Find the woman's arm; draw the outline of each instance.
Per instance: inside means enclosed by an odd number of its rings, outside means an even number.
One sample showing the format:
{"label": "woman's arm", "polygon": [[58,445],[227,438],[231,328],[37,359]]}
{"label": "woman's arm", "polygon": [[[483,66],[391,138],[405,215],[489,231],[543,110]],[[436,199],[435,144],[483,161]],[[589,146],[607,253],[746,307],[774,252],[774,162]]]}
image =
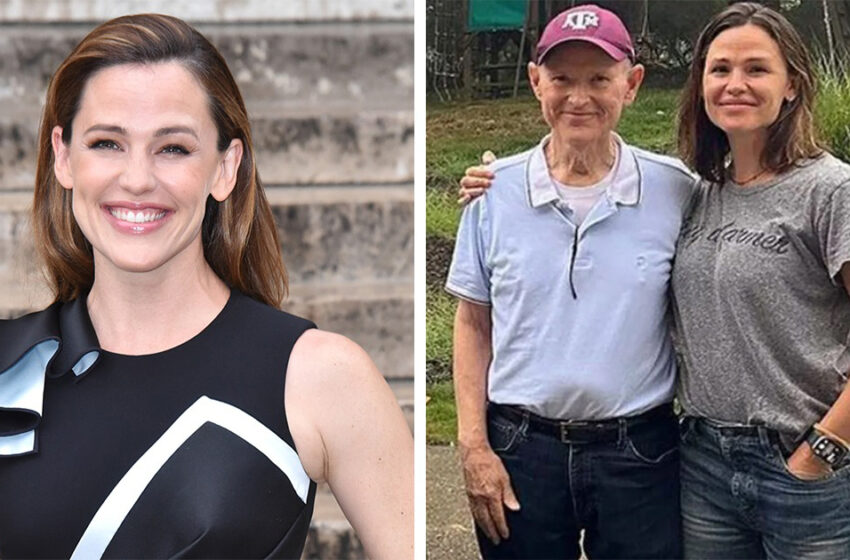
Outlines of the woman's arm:
{"label": "woman's arm", "polygon": [[[819,424],[845,441],[850,441],[850,383],[848,383]],[[811,448],[808,443],[803,441],[788,460],[788,464],[790,471],[802,478],[817,478],[829,473],[831,468],[813,454]],[[850,263],[844,263],[841,268],[841,277],[846,290],[850,296]]]}
{"label": "woman's arm", "polygon": [[326,480],[370,558],[398,559],[413,558],[413,440],[403,415],[390,388],[367,354],[357,345],[343,336],[311,329],[301,336],[293,349],[287,371],[285,401],[289,426],[300,458],[308,475],[318,483]]}

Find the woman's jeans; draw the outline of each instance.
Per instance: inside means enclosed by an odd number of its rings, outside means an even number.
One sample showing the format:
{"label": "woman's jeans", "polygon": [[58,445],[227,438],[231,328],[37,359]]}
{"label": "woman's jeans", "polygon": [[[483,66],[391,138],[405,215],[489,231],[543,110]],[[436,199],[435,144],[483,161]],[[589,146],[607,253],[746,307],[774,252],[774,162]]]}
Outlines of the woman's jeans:
{"label": "woman's jeans", "polygon": [[681,422],[681,475],[684,552],[686,559],[725,559],[762,558],[795,560],[818,559],[850,560],[850,469],[846,465],[824,479],[809,481],[800,480],[789,472],[785,460],[790,450],[784,450],[777,433],[764,427],[724,426],[709,420],[686,417]]}
{"label": "woman's jeans", "polygon": [[648,419],[629,419],[611,420],[615,425],[602,442],[572,430],[567,424],[559,435],[534,422],[528,413],[520,417],[506,417],[491,406],[488,412],[489,442],[505,466],[521,507],[517,512],[505,510],[511,536],[496,546],[478,529],[478,538],[482,554],[485,559],[575,559],[580,557],[580,531],[584,530],[583,547],[589,558],[681,558],[681,531],[679,505],[678,423],[671,410]]}

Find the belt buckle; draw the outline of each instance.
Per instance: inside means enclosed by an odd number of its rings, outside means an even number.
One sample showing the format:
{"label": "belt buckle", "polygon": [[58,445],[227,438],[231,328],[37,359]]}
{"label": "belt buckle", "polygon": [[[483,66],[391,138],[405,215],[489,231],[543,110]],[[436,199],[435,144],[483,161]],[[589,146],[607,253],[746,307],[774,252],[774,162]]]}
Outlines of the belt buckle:
{"label": "belt buckle", "polygon": [[586,429],[591,426],[588,422],[567,420],[569,421],[562,421],[559,423],[560,427],[560,438],[562,443],[575,443],[575,440],[571,439],[571,431],[582,428]]}

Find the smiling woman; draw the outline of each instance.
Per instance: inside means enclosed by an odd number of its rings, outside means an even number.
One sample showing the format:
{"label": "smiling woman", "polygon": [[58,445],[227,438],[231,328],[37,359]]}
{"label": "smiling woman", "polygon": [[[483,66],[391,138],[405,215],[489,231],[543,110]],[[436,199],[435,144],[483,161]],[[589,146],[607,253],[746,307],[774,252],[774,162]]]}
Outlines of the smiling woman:
{"label": "smiling woman", "polygon": [[0,325],[0,557],[180,557],[299,558],[305,542],[318,482],[327,482],[371,558],[412,557],[412,439],[393,394],[367,355],[354,343],[277,309],[286,293],[286,278],[274,222],[255,167],[249,121],[241,95],[221,55],[203,36],[178,18],[139,14],[110,20],[90,33],[59,67],[50,83],[40,132],[32,226],[56,300],[49,308]]}
{"label": "smiling woman", "polygon": [[142,65],[126,64],[104,69],[90,79],[67,135],[58,124],[52,131],[52,145],[56,155],[55,172],[60,184],[75,194],[74,211],[77,224],[93,248],[99,274],[106,274],[108,269],[150,272],[165,277],[177,271],[184,276],[199,271],[195,264],[204,261],[200,234],[208,197],[219,203],[226,201],[235,185],[235,176],[243,151],[243,141],[233,138],[222,152],[218,151],[216,127],[209,112],[206,93],[194,77],[178,61]]}
{"label": "smiling woman", "polygon": [[[41,124],[34,204],[34,226],[57,298],[65,301],[81,296],[93,282],[92,252],[77,223],[70,219],[71,190],[57,188],[57,181],[70,188],[58,176],[71,170],[62,161],[73,151],[74,130],[81,149],[92,133],[100,131],[102,143],[86,148],[120,148],[119,139],[129,141],[128,132],[141,133],[130,125],[145,122],[145,133],[151,116],[164,123],[153,134],[159,141],[178,132],[175,127],[193,129],[198,143],[201,123],[214,126],[214,151],[225,154],[232,144],[241,144],[233,192],[219,200],[206,202],[203,236],[205,258],[211,268],[225,283],[266,304],[279,306],[286,292],[286,273],[280,258],[265,258],[269,254],[278,254],[278,240],[272,217],[256,170],[248,116],[242,97],[223,58],[204,37],[176,18],[135,16],[108,21],[84,39],[56,72],[48,88],[44,117]],[[88,125],[79,126],[73,121],[89,118]],[[170,152],[179,151],[179,142],[174,148],[163,144]],[[122,83],[121,78],[135,78],[134,83]],[[54,148],[58,166],[54,173]],[[57,143],[56,132],[60,132],[62,142]],[[182,122],[194,118],[193,126]],[[139,171],[133,165],[126,172]],[[126,163],[139,163],[138,157]]]}
{"label": "smiling woman", "polygon": [[697,41],[690,77],[683,94],[679,135],[680,151],[701,177],[679,240],[671,282],[681,368],[678,395],[682,410],[681,471],[684,556],[688,558],[847,558],[850,550],[850,520],[846,506],[850,488],[850,391],[847,387],[850,352],[850,166],[825,151],[815,139],[812,115],[815,75],[802,37],[781,14],[754,2],[732,4],[709,21]]}

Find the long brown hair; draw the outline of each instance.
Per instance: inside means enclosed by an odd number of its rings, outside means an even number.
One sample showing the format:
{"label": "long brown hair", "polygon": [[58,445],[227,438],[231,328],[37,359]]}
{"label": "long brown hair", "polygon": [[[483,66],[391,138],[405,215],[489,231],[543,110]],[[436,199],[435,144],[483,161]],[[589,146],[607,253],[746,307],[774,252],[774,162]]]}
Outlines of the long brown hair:
{"label": "long brown hair", "polygon": [[57,301],[66,301],[79,297],[90,289],[94,280],[94,265],[92,249],[76,222],[72,212],[71,192],[61,187],[55,176],[51,134],[55,125],[63,128],[62,140],[67,144],[71,139],[72,123],[78,111],[85,84],[97,72],[108,67],[123,64],[146,64],[171,61],[179,62],[198,80],[208,95],[211,114],[218,132],[217,149],[223,152],[236,137],[242,141],[243,149],[235,186],[230,196],[223,203],[208,197],[202,228],[202,239],[205,258],[215,272],[225,283],[262,302],[278,307],[286,295],[287,279],[274,220],[256,169],[249,120],[242,96],[222,56],[206,38],[181,19],[157,14],[141,14],[116,18],[100,25],[85,37],[59,67],[50,82],[40,128],[33,210],[33,225],[37,247],[46,265],[46,274]]}
{"label": "long brown hair", "polygon": [[685,162],[704,178],[720,184],[727,179],[726,159],[730,149],[727,135],[710,120],[705,110],[702,88],[702,79],[710,44],[722,32],[735,27],[752,24],[761,28],[776,41],[785,60],[788,73],[796,94],[794,99],[783,103],[776,121],[769,126],[767,142],[760,158],[763,167],[777,173],[784,172],[803,159],[817,156],[823,151],[816,137],[813,121],[813,111],[816,82],[809,53],[798,32],[780,13],[753,1],[734,4],[718,14],[705,26],[696,43],[690,74],[682,95],[679,110],[678,146],[680,155]]}

